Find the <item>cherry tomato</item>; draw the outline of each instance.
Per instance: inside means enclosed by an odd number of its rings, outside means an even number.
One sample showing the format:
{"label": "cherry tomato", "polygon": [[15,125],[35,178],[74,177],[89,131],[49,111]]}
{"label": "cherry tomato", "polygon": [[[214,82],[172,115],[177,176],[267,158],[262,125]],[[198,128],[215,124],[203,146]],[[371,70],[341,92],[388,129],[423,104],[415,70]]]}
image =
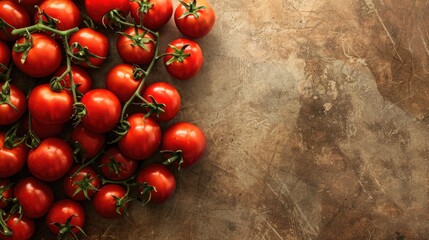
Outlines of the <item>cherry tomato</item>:
{"label": "cherry tomato", "polygon": [[185,0],[180,4],[179,4],[175,11],[174,17],[175,23],[179,31],[183,34],[189,37],[194,38],[200,38],[208,34],[212,28],[215,22],[215,13],[213,7],[204,0]]}
{"label": "cherry tomato", "polygon": [[[26,27],[30,25],[30,18],[25,8],[19,4],[15,2],[6,0],[2,0],[0,3],[0,18],[8,24],[15,28],[21,28]],[[11,32],[13,30],[11,27],[5,26],[5,31],[0,30],[0,40],[7,41],[14,41],[20,37],[17,35],[12,35]]]}
{"label": "cherry tomato", "polygon": [[10,50],[6,43],[5,43],[2,41],[0,41],[0,73],[4,73],[6,70],[9,64],[11,55],[10,54]]}
{"label": "cherry tomato", "polygon": [[31,177],[26,178],[22,179],[15,185],[14,191],[14,195],[22,207],[23,213],[26,217],[31,218],[39,218],[45,215],[51,206],[53,202],[54,197],[53,193],[51,189],[47,184],[36,179]]}
{"label": "cherry tomato", "polygon": [[34,14],[35,13],[37,9],[33,6],[37,5],[41,5],[39,4],[43,1],[41,0],[13,0],[23,6],[30,14]]}
{"label": "cherry tomato", "polygon": [[[10,91],[9,96],[2,94],[2,88],[5,83],[0,83],[0,125],[8,125],[13,123],[17,121],[25,112],[27,108],[27,103],[26,98],[23,92],[18,88],[11,84],[9,84]],[[17,109],[15,109],[9,104],[2,100],[3,97],[6,101],[9,97],[11,104]]]}
{"label": "cherry tomato", "polygon": [[[70,236],[71,233],[77,234],[82,229],[85,222],[85,212],[83,208],[79,203],[72,200],[67,199],[63,199],[53,204],[46,216],[46,224],[49,230],[53,233],[59,236],[63,237]],[[64,231],[63,228],[68,230],[60,233],[60,230]],[[62,228],[56,225],[58,224],[62,225]],[[70,224],[68,227],[66,223]]]}
{"label": "cherry tomato", "polygon": [[87,114],[84,117],[82,121],[84,127],[93,132],[100,133],[105,133],[113,129],[117,124],[120,118],[121,110],[121,106],[120,102],[116,96],[111,92],[107,90],[103,89],[96,89],[88,92],[82,97],[81,102],[85,105]]}
{"label": "cherry tomato", "polygon": [[119,151],[118,147],[115,146],[110,148],[101,159],[100,163],[101,165],[101,171],[103,175],[107,178],[111,180],[117,181],[124,180],[131,177],[137,169],[138,162],[128,158]]}
{"label": "cherry tomato", "polygon": [[159,146],[161,141],[161,131],[160,127],[157,122],[152,119],[148,118],[144,118],[144,114],[137,113],[132,115],[127,119],[130,124],[130,128],[123,138],[119,142],[119,147],[122,153],[126,156],[132,159],[139,160],[143,160],[148,158],[155,153]]}
{"label": "cherry tomato", "polygon": [[63,89],[59,92],[51,90],[50,84],[43,84],[35,87],[31,92],[28,99],[28,108],[31,116],[41,123],[49,125],[52,124],[62,124],[68,122],[72,118],[73,112],[73,105],[74,101],[72,95],[69,90]]}
{"label": "cherry tomato", "polygon": [[[150,193],[150,201],[157,204],[162,203],[166,201],[171,198],[175,191],[176,187],[176,181],[174,175],[164,166],[160,164],[153,164],[144,168],[138,172],[136,179],[137,183],[146,183],[154,188]],[[139,191],[143,191],[143,189],[139,188]]]}
{"label": "cherry tomato", "polygon": [[149,102],[153,102],[152,97],[158,104],[162,104],[166,105],[162,108],[165,112],[155,113],[150,115],[155,119],[161,122],[173,120],[172,119],[176,116],[180,109],[181,102],[181,98],[178,91],[171,85],[167,83],[163,82],[158,82],[151,85],[145,90],[143,94],[143,98]]}
{"label": "cherry tomato", "polygon": [[8,205],[8,201],[13,198],[13,187],[8,179],[0,179],[0,209],[5,209]]}
{"label": "cherry tomato", "polygon": [[96,213],[102,217],[107,218],[118,218],[124,214],[129,205],[126,194],[126,190],[122,186],[114,184],[107,184],[99,189],[93,197],[92,204]]}
{"label": "cherry tomato", "polygon": [[[35,135],[41,140],[42,140],[53,137],[58,137],[62,132],[64,128],[64,124],[49,124],[51,125],[44,124],[40,122],[33,117],[31,119],[31,127]],[[24,117],[24,123],[25,131],[28,132],[28,117]]]}
{"label": "cherry tomato", "polygon": [[[39,7],[41,12],[43,11],[49,16],[57,20],[56,25],[56,29],[61,30],[66,30],[74,28],[79,26],[81,21],[81,16],[79,8],[75,5],[73,1],[67,0],[44,0]],[[39,15],[37,12],[34,17],[36,23],[39,19]],[[42,15],[44,21],[47,18]]]}
{"label": "cherry tomato", "polygon": [[[71,66],[72,77],[77,89],[80,93],[84,94],[92,89],[92,85],[93,83],[92,79],[85,69],[82,68],[74,65]],[[59,77],[65,72],[67,68],[66,66],[62,66],[55,72],[53,76],[55,77]],[[63,87],[70,88],[70,78],[68,73],[63,79],[64,82],[62,82]]]}
{"label": "cherry tomato", "polygon": [[155,31],[163,26],[168,22],[172,15],[173,11],[173,5],[171,0],[136,0],[130,2],[130,11],[132,16],[136,23],[142,22],[143,26],[151,30]]}
{"label": "cherry tomato", "polygon": [[26,144],[22,143],[15,147],[11,149],[5,148],[5,133],[0,132],[0,178],[6,178],[11,176],[19,172],[24,167],[27,154],[27,149]]}
{"label": "cherry tomato", "polygon": [[64,176],[69,171],[72,166],[73,162],[73,151],[67,143],[61,139],[55,138],[49,138],[44,140],[43,140],[37,148],[30,150],[28,154],[27,165],[31,173],[36,177],[43,181],[49,182],[57,180]]}
{"label": "cherry tomato", "polygon": [[85,0],[85,7],[87,11],[89,17],[97,23],[99,24],[106,25],[108,24],[108,19],[103,17],[107,14],[113,10],[117,10],[118,12],[124,16],[127,16],[129,12],[129,0]]}
{"label": "cherry tomato", "polygon": [[11,236],[6,236],[0,233],[0,239],[3,240],[26,240],[31,239],[34,233],[35,229],[35,225],[33,220],[24,216],[21,216],[17,213],[14,214],[9,216],[8,215],[5,222],[8,229],[14,234]]}
{"label": "cherry tomato", "polygon": [[66,176],[63,181],[63,188],[65,192],[71,199],[76,200],[83,200],[91,198],[95,193],[100,186],[101,182],[99,177],[97,173],[91,168],[87,166],[79,170],[80,166],[74,166],[71,170]]}
{"label": "cherry tomato", "polygon": [[[190,123],[182,122],[173,125],[166,130],[163,135],[163,140],[160,148],[164,151],[181,151],[180,156],[183,162],[180,167],[186,168],[194,164],[199,160],[200,160],[205,151],[207,147],[206,139],[204,134],[202,130],[198,127]],[[170,153],[165,155],[171,157]]]}
{"label": "cherry tomato", "polygon": [[92,132],[88,130],[84,127],[82,125],[78,125],[77,127],[73,129],[72,134],[72,138],[73,142],[78,142],[80,145],[83,151],[83,155],[85,159],[91,159],[95,157],[101,150],[103,148],[105,141],[106,143],[106,138],[105,134],[98,133]]}
{"label": "cherry tomato", "polygon": [[151,62],[154,57],[155,53],[155,38],[152,34],[148,33],[145,34],[144,30],[140,28],[136,30],[133,26],[127,29],[118,37],[116,47],[120,56],[124,62],[131,64],[147,65]]}
{"label": "cherry tomato", "polygon": [[[70,37],[69,44],[72,48],[72,52],[82,58],[81,60],[73,59],[76,64],[86,68],[93,66],[98,67],[102,65],[105,61],[108,55],[109,51],[109,40],[105,35],[90,28],[83,28],[76,32]],[[83,56],[85,51],[80,48],[87,48],[88,52],[96,56]],[[79,46],[73,48],[73,46],[79,44]]]}
{"label": "cherry tomato", "polygon": [[126,64],[119,64],[112,68],[109,72],[106,78],[106,88],[115,94],[122,103],[126,103],[132,96],[137,89],[141,81],[134,78],[134,70],[133,66]]}
{"label": "cherry tomato", "polygon": [[167,47],[166,53],[172,54],[164,57],[164,64],[168,73],[175,78],[181,80],[185,80],[190,78],[196,75],[199,71],[203,63],[203,57],[202,50],[196,42],[190,40],[184,39],[176,39],[170,43],[168,49]]}

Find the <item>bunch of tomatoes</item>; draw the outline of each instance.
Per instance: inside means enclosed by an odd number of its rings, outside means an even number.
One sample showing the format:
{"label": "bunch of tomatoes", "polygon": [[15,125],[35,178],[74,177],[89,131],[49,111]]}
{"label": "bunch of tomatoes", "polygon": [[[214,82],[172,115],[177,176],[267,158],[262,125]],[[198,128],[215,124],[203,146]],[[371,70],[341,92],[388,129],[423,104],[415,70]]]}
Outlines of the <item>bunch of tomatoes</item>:
{"label": "bunch of tomatoes", "polygon": [[[168,22],[173,14],[173,0],[0,0],[0,239],[30,239],[35,233],[35,219],[44,218],[48,229],[59,238],[77,239],[80,234],[84,234],[85,213],[80,201],[90,200],[95,212],[105,218],[118,218],[126,213],[131,200],[139,200],[143,205],[149,203],[163,203],[175,193],[176,183],[172,168],[188,168],[200,160],[206,149],[206,139],[202,130],[196,125],[186,122],[167,124],[179,113],[181,102],[179,92],[172,85],[165,82],[148,83],[148,79],[158,60],[162,60],[166,70],[176,80],[187,80],[197,75],[203,63],[202,50],[195,41],[189,40],[203,37],[209,33],[215,22],[215,10],[204,0],[182,0],[174,12],[175,24],[184,37],[173,41],[160,54],[158,30]],[[105,77],[105,89],[92,89],[93,81],[87,69],[101,69],[109,54],[109,40],[105,34],[94,28],[96,26],[117,31],[116,47],[123,63],[113,67]],[[61,182],[66,199],[56,196],[51,186],[55,182]],[[35,84],[26,83],[24,87],[19,87],[17,78],[35,79]],[[159,151],[164,158],[160,163],[148,161]],[[165,123],[166,128],[161,129],[160,123]]]}

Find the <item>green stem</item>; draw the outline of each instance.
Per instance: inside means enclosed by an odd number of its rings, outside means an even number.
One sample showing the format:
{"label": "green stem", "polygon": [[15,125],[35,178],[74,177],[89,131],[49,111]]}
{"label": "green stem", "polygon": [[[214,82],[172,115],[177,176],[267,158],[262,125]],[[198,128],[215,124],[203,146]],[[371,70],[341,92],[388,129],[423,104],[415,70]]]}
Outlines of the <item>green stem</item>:
{"label": "green stem", "polygon": [[[73,79],[73,75],[71,69],[71,58],[69,54],[66,54],[66,66],[67,66],[66,70],[60,77],[60,79],[63,79],[68,73],[70,82],[70,88],[73,96],[74,102],[75,103],[77,103],[78,102],[76,90],[76,86]],[[67,53],[71,53],[68,41],[68,35],[65,36],[63,36],[64,48],[66,52]]]}
{"label": "green stem", "polygon": [[68,36],[78,31],[80,29],[76,27],[71,29],[65,30],[63,31],[55,29],[45,25],[41,22],[38,22],[37,24],[27,27],[18,29],[14,29],[11,33],[13,35],[21,35],[28,32],[32,32],[39,31],[43,30],[51,32],[61,36]]}

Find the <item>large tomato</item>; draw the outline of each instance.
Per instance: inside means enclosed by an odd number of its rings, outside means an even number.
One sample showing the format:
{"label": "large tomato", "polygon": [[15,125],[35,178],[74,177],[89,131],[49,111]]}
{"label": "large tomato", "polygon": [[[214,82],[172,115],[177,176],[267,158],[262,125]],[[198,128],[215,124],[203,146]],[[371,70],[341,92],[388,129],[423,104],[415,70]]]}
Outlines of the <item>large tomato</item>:
{"label": "large tomato", "polygon": [[131,115],[128,119],[129,124],[130,122],[130,127],[127,133],[121,139],[118,144],[121,151],[124,155],[132,159],[139,160],[143,160],[148,158],[155,153],[159,146],[161,141],[161,131],[160,127],[156,121],[150,118],[145,118],[143,114],[138,113]]}
{"label": "large tomato", "polygon": [[13,187],[8,179],[0,179],[0,209],[5,209],[8,205],[8,201],[12,199],[13,195]]}
{"label": "large tomato", "polygon": [[[153,164],[146,167],[139,171],[137,175],[136,182],[142,184],[147,184],[148,186],[153,188],[150,192],[150,201],[154,203],[162,203],[168,200],[174,194],[176,187],[176,181],[174,175],[164,166],[160,164]],[[139,190],[141,192],[145,190],[140,187]]]}
{"label": "large tomato", "polygon": [[11,176],[21,171],[22,168],[24,167],[27,155],[27,149],[26,144],[22,143],[15,147],[11,149],[5,148],[5,133],[0,132],[0,178],[6,178]]}
{"label": "large tomato", "polygon": [[[56,23],[56,29],[61,30],[66,30],[74,28],[79,26],[81,21],[81,15],[79,9],[73,1],[67,0],[44,0],[39,7],[41,12],[43,11],[49,16],[57,20]],[[39,20],[39,15],[37,12],[34,17],[35,22]],[[47,19],[42,15],[44,20]]]}
{"label": "large tomato", "polygon": [[124,187],[116,184],[107,184],[100,188],[93,197],[92,204],[96,213],[102,217],[107,218],[118,218],[124,214],[127,209],[129,205],[127,193]]}
{"label": "large tomato", "polygon": [[39,218],[46,214],[52,204],[54,199],[54,195],[51,189],[47,184],[36,179],[31,177],[26,178],[22,179],[15,185],[14,191],[14,195],[22,207],[23,213],[26,217],[31,218]]}
{"label": "large tomato", "polygon": [[192,38],[200,38],[208,34],[212,28],[215,22],[215,13],[213,7],[204,0],[185,0],[179,4],[175,11],[174,17],[175,23],[180,32],[185,35]]}
{"label": "large tomato", "polygon": [[6,70],[9,64],[11,55],[10,52],[10,50],[6,43],[5,43],[2,41],[0,41],[0,73],[4,73]]}
{"label": "large tomato", "polygon": [[[19,4],[15,2],[7,0],[2,0],[0,3],[0,18],[8,24],[14,28],[21,28],[26,27],[30,25],[30,18],[25,8]],[[5,31],[1,30],[1,25],[0,28],[0,40],[7,41],[13,41],[20,37],[17,35],[11,35],[12,28],[8,26],[4,26]],[[19,0],[14,0],[17,1]]]}
{"label": "large tomato", "polygon": [[124,180],[131,177],[137,169],[138,162],[128,158],[122,154],[116,146],[110,148],[103,156],[100,161],[102,175],[103,174],[106,178],[117,181]]}
{"label": "large tomato", "polygon": [[119,64],[112,68],[109,72],[106,78],[106,88],[115,94],[122,103],[126,103],[132,96],[137,89],[141,81],[134,78],[134,70],[133,66],[126,64]]}
{"label": "large tomato", "polygon": [[162,104],[166,105],[162,108],[164,112],[155,113],[150,115],[155,119],[161,122],[173,120],[172,119],[176,116],[180,109],[181,102],[181,98],[178,91],[171,85],[167,83],[163,82],[158,82],[151,85],[146,88],[143,94],[143,98],[149,102],[153,102],[153,98],[158,104]]}
{"label": "large tomato", "polygon": [[108,19],[104,16],[113,10],[116,10],[124,16],[127,16],[129,12],[129,0],[85,0],[85,7],[87,11],[89,17],[97,23],[107,25],[108,23]]}
{"label": "large tomato", "polygon": [[[77,64],[83,67],[98,67],[102,65],[105,61],[108,55],[109,51],[109,41],[107,37],[102,33],[96,31],[90,28],[82,28],[71,36],[69,41],[69,45],[73,47],[72,52],[79,58],[74,58],[73,61]],[[84,55],[87,50],[92,56]]]}
{"label": "large tomato", "polygon": [[105,144],[106,138],[105,134],[92,132],[88,130],[84,127],[82,125],[78,125],[77,127],[73,129],[72,134],[72,138],[73,142],[78,143],[79,143],[85,159],[92,159],[98,154]]}
{"label": "large tomato", "polygon": [[73,151],[67,143],[61,139],[55,138],[49,138],[42,141],[39,146],[34,149],[30,150],[28,154],[27,165],[30,171],[33,175],[41,180],[49,182],[57,180],[64,176],[69,171],[72,166],[73,162]]}
{"label": "large tomato", "polygon": [[196,42],[190,40],[184,39],[176,39],[170,43],[166,51],[169,55],[164,56],[164,64],[168,73],[175,78],[181,80],[185,80],[190,78],[196,75],[200,70],[203,63],[203,57],[202,50]]}
{"label": "large tomato", "polygon": [[6,236],[0,233],[0,239],[3,240],[26,240],[31,239],[34,233],[35,229],[35,225],[33,220],[17,213],[14,214],[6,217],[7,220],[5,221],[6,225],[13,235],[11,236]]}
{"label": "large tomato", "polygon": [[[4,83],[0,83],[0,125],[8,125],[13,123],[17,121],[25,112],[27,108],[27,103],[26,98],[23,92],[18,88],[11,84],[9,84],[9,94],[2,93],[2,88],[4,85]],[[14,107],[7,103],[8,99]]]}
{"label": "large tomato", "polygon": [[142,22],[143,26],[154,31],[155,31],[163,26],[168,22],[172,15],[173,11],[173,7],[172,0],[132,0],[130,3],[130,11],[132,16],[136,23]]}
{"label": "large tomato", "polygon": [[[77,89],[80,93],[84,94],[92,89],[92,85],[93,83],[92,79],[85,69],[82,68],[74,65],[72,65],[71,68],[72,77]],[[67,88],[70,88],[70,78],[68,73],[62,80],[62,85]],[[54,73],[54,77],[59,77],[65,72],[67,68],[66,66],[62,66]]]}
{"label": "large tomato", "polygon": [[71,199],[76,200],[83,200],[91,198],[95,193],[101,185],[101,181],[97,173],[91,168],[87,166],[80,169],[81,166],[78,165],[71,169],[69,173],[66,176],[63,181],[63,187],[65,192]]}
{"label": "large tomato", "polygon": [[[67,199],[63,199],[53,204],[46,216],[46,223],[49,230],[60,237],[71,237],[72,233],[77,234],[82,229],[85,222],[85,212],[83,208],[79,203],[72,200]],[[61,224],[61,228],[57,226]]]}
{"label": "large tomato", "polygon": [[131,64],[146,65],[150,63],[154,57],[155,53],[155,38],[152,34],[148,33],[145,34],[145,30],[138,28],[137,31],[135,27],[130,27],[123,32],[118,38],[116,47],[120,56],[124,62]]}

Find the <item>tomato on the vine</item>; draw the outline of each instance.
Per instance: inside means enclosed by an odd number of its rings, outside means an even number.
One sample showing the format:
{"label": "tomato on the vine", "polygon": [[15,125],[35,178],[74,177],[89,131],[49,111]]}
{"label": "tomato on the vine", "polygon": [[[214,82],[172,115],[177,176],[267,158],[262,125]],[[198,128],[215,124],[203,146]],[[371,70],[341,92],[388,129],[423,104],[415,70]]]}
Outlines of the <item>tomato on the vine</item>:
{"label": "tomato on the vine", "polygon": [[107,37],[102,33],[96,31],[90,28],[82,28],[77,32],[73,34],[70,38],[69,43],[71,50],[75,57],[72,59],[74,63],[78,65],[86,68],[91,67],[98,67],[102,65],[105,61],[108,55],[109,51],[109,41]]}
{"label": "tomato on the vine", "polygon": [[5,140],[6,134],[1,132],[0,133],[0,178],[7,178],[21,171],[22,168],[24,167],[27,156],[27,149],[26,144],[22,143],[10,149],[5,146]]}
{"label": "tomato on the vine", "polygon": [[26,98],[23,92],[17,87],[11,84],[7,84],[9,85],[8,90],[4,83],[0,83],[0,125],[8,125],[13,123],[17,121],[25,112],[27,108],[27,103]]}
{"label": "tomato on the vine", "polygon": [[97,23],[99,24],[106,25],[108,24],[108,20],[106,16],[110,11],[116,10],[124,17],[128,15],[129,11],[129,0],[85,0],[85,7],[87,11],[89,17]]}
{"label": "tomato on the vine", "polygon": [[176,187],[176,181],[174,176],[164,165],[158,164],[153,164],[146,167],[139,171],[137,175],[136,182],[140,184],[139,190],[140,194],[144,194],[148,191],[150,202],[159,204],[164,202],[171,198],[175,191]]}
{"label": "tomato on the vine", "polygon": [[9,64],[11,56],[9,46],[8,48],[7,44],[2,41],[0,41],[0,73],[4,73],[6,70]]}
{"label": "tomato on the vine", "polygon": [[0,234],[0,239],[3,240],[26,240],[31,239],[35,231],[35,225],[33,220],[24,216],[22,216],[18,213],[16,213],[6,217],[7,220],[5,222],[8,229],[12,232],[12,236],[6,236],[1,233]]}
{"label": "tomato on the vine", "polygon": [[[163,82],[154,83],[146,88],[143,94],[143,98],[152,103],[154,99],[158,104],[164,104],[163,111],[164,112],[154,113],[151,115],[151,117],[161,122],[173,120],[172,119],[176,116],[180,109],[181,102],[181,98],[178,91],[171,85],[167,83]],[[147,110],[150,111],[151,109]]]}
{"label": "tomato on the vine", "polygon": [[107,178],[111,180],[118,181],[123,180],[132,177],[137,168],[138,162],[134,160],[128,158],[121,153],[117,146],[109,148],[103,156],[100,161],[101,169],[102,174]]}
{"label": "tomato on the vine", "polygon": [[[74,82],[77,89],[80,93],[84,94],[92,89],[92,85],[93,83],[92,79],[85,69],[82,68],[74,65],[72,65],[71,68],[72,77]],[[70,77],[68,73],[62,80],[61,83],[63,87],[70,88]],[[55,77],[59,77],[65,72],[67,68],[66,66],[62,66],[55,72],[53,76]]]}
{"label": "tomato on the vine", "polygon": [[8,205],[8,201],[13,198],[13,187],[10,182],[9,179],[0,179],[0,209],[3,209],[7,207]]}
{"label": "tomato on the vine", "polygon": [[143,76],[138,76],[136,80],[134,73],[136,69],[132,66],[127,64],[119,64],[114,67],[109,71],[107,75],[105,84],[107,89],[114,93],[122,103],[126,103],[132,96],[137,89],[141,81]]}
{"label": "tomato on the vine", "polygon": [[14,190],[14,195],[17,199],[22,208],[24,216],[31,218],[39,218],[45,215],[51,206],[54,199],[54,195],[50,187],[45,183],[36,179],[31,177],[26,178],[22,179],[15,185]]}
{"label": "tomato on the vine", "polygon": [[155,53],[155,37],[151,34],[146,32],[140,28],[131,27],[122,32],[121,33],[117,40],[116,47],[120,56],[124,62],[131,64],[146,65],[150,63],[154,57]]}
{"label": "tomato on the vine", "polygon": [[[12,1],[6,0],[8,1],[0,1],[0,17],[5,23],[0,23],[0,40],[7,41],[13,41],[19,38],[19,36],[10,34],[14,27],[15,28],[21,28],[26,27],[30,25],[30,18],[25,8],[18,3]],[[6,23],[9,25],[11,25],[7,27]],[[19,0],[14,0],[17,1]]]}
{"label": "tomato on the vine", "polygon": [[175,11],[174,17],[175,23],[179,31],[183,34],[189,37],[194,38],[200,38],[208,34],[212,28],[215,22],[215,13],[213,8],[208,4],[206,0],[183,0],[178,6]]}
{"label": "tomato on the vine", "polygon": [[163,26],[168,22],[172,15],[173,11],[173,5],[172,0],[131,0],[130,5],[130,9],[131,15],[136,23],[140,23],[141,22],[143,26],[151,30],[155,31]]}
{"label": "tomato on the vine", "polygon": [[71,199],[76,200],[82,200],[89,199],[93,196],[100,186],[101,182],[100,178],[96,172],[92,168],[88,166],[82,168],[78,165],[73,167],[63,180],[63,188],[65,192]]}
{"label": "tomato on the vine", "polygon": [[186,39],[176,39],[170,43],[166,51],[166,55],[164,58],[164,64],[168,73],[175,78],[182,80],[186,80],[196,75],[200,70],[203,63],[203,57],[202,50],[196,42]]}
{"label": "tomato on the vine", "polygon": [[[66,30],[74,28],[79,26],[81,21],[81,17],[80,10],[73,1],[67,0],[45,0],[39,6],[40,11],[42,12],[44,11],[48,16],[53,18],[57,20],[55,28],[59,30]],[[37,12],[34,17],[35,22],[37,22],[40,16]],[[42,19],[46,21],[46,17],[42,15]]]}
{"label": "tomato on the vine", "polygon": [[95,157],[101,150],[106,142],[106,138],[105,134],[92,132],[87,129],[82,125],[78,125],[77,127],[73,129],[72,134],[72,139],[74,143],[78,143],[80,145],[81,149],[83,152],[82,154],[85,159],[91,159]]}
{"label": "tomato on the vine", "polygon": [[93,197],[92,204],[96,213],[102,217],[107,218],[118,218],[124,214],[126,215],[129,204],[130,199],[127,195],[127,192],[124,187],[116,184],[107,184],[100,188]]}
{"label": "tomato on the vine", "polygon": [[83,208],[79,203],[72,200],[67,199],[63,199],[53,204],[46,216],[46,220],[45,221],[48,228],[54,234],[58,235],[59,239],[63,239],[67,237],[71,237],[81,231],[84,225],[85,221],[85,212]]}

